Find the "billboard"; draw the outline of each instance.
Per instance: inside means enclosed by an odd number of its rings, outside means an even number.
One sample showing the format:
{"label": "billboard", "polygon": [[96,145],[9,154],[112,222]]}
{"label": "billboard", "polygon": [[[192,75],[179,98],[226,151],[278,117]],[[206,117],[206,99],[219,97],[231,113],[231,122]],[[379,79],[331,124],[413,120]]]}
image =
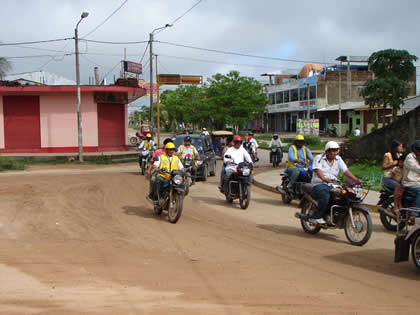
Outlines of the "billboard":
{"label": "billboard", "polygon": [[142,74],[142,64],[137,63],[129,61],[123,61],[124,69],[125,72],[135,73],[138,74]]}
{"label": "billboard", "polygon": [[296,126],[296,132],[297,134],[310,135],[319,136],[319,119],[311,119],[309,120],[297,119]]}

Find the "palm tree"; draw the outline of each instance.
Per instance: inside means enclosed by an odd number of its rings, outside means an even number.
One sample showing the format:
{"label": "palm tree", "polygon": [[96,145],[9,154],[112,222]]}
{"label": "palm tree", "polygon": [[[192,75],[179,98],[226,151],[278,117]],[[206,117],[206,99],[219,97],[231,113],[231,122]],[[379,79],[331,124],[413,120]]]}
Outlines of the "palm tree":
{"label": "palm tree", "polygon": [[7,59],[0,57],[0,79],[1,79],[5,76],[6,72],[10,70],[12,68],[11,65]]}

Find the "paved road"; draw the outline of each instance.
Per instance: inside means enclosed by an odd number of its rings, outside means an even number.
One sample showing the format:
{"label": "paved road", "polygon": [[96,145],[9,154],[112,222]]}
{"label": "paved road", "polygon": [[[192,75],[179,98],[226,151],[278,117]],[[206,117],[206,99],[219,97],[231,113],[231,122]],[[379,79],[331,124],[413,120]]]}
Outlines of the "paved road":
{"label": "paved road", "polygon": [[283,206],[277,195],[253,187],[250,208],[241,211],[237,202],[232,205],[226,203],[223,196],[217,192],[217,178],[210,178],[208,182],[199,182],[193,187],[185,202],[183,215],[176,225],[169,224],[164,216],[156,217],[144,197],[147,183],[139,173],[138,166],[134,163],[120,166],[93,167],[91,173],[82,167],[69,170],[60,165],[49,171],[39,168],[29,176],[0,176],[0,311],[6,314],[176,314],[417,314],[420,307],[418,293],[420,276],[411,263],[393,264],[393,234],[386,232],[374,215],[374,232],[370,241],[363,248],[348,245],[343,230],[323,232],[316,236],[310,236],[302,232],[299,222],[293,217],[297,205]]}

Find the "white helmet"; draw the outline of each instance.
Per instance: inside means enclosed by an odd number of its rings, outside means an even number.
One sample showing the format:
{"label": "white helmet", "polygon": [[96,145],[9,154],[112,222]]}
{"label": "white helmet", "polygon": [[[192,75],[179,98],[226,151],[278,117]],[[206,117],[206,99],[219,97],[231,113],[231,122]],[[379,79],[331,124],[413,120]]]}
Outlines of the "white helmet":
{"label": "white helmet", "polygon": [[340,147],[338,143],[334,141],[331,141],[327,142],[327,143],[325,147],[325,151],[327,151],[331,149],[340,149]]}

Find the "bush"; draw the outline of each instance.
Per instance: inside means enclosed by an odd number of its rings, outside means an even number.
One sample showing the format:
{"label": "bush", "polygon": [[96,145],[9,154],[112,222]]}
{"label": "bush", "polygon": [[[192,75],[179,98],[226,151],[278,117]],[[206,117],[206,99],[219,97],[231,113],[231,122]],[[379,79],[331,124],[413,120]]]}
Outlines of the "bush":
{"label": "bush", "polygon": [[305,144],[308,146],[318,146],[323,144],[319,136],[304,136],[305,140]]}
{"label": "bush", "polygon": [[24,170],[25,164],[26,163],[22,160],[18,160],[11,158],[0,157],[0,171],[11,170]]}
{"label": "bush", "polygon": [[348,138],[343,141],[346,143],[350,143],[352,142],[360,139],[360,137],[353,136],[349,136]]}

